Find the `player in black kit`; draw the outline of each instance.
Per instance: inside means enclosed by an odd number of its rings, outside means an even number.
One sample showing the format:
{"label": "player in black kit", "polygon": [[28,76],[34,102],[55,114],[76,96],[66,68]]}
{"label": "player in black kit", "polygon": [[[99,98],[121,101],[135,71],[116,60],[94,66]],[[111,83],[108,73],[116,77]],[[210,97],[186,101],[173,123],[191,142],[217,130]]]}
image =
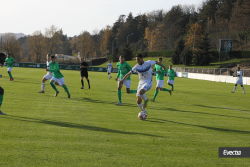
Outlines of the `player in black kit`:
{"label": "player in black kit", "polygon": [[79,72],[80,70],[81,72],[81,82],[82,86],[81,89],[84,89],[84,85],[83,78],[85,77],[88,83],[89,90],[90,88],[90,83],[88,77],[88,70],[87,70],[89,66],[85,61],[82,62],[80,57],[80,63],[81,61],[80,66]]}

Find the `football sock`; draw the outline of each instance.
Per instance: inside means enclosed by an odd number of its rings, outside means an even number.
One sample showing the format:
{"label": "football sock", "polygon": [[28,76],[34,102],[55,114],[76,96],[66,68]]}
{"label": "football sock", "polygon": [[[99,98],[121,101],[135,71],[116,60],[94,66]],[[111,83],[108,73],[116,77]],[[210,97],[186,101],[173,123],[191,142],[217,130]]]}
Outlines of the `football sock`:
{"label": "football sock", "polygon": [[0,107],[1,107],[3,99],[3,95],[1,93],[0,95]]}
{"label": "football sock", "polygon": [[139,104],[137,104],[141,111],[145,111],[143,109],[143,103]]}
{"label": "football sock", "polygon": [[244,85],[242,88],[245,93]]}
{"label": "football sock", "polygon": [[50,83],[53,89],[57,92],[58,92],[58,91],[54,83],[52,82],[54,81],[50,81]]}
{"label": "football sock", "polygon": [[148,100],[145,93],[142,95],[141,96],[144,101],[147,101]]}
{"label": "football sock", "polygon": [[163,88],[163,91],[171,91],[169,89]]}
{"label": "football sock", "polygon": [[171,86],[173,92],[174,88],[173,83]]}
{"label": "football sock", "polygon": [[137,93],[137,90],[130,90],[130,93]]}
{"label": "football sock", "polygon": [[235,92],[235,89],[236,91],[237,86],[235,86],[233,92]]}
{"label": "football sock", "polygon": [[88,81],[89,90],[90,88],[90,82],[88,78],[87,83]]}
{"label": "football sock", "polygon": [[121,96],[121,90],[118,90],[118,94],[119,102],[122,103]]}
{"label": "football sock", "polygon": [[12,73],[8,73],[10,78],[13,79],[13,78],[11,74]]}
{"label": "football sock", "polygon": [[82,87],[84,87],[84,83],[82,79],[81,81]]}
{"label": "football sock", "polygon": [[109,73],[109,77],[110,79],[110,75]]}
{"label": "football sock", "polygon": [[69,96],[70,94],[67,87],[65,86],[67,85],[62,85],[62,86],[67,93]]}
{"label": "football sock", "polygon": [[46,90],[45,89],[45,83],[42,83],[42,91]]}
{"label": "football sock", "polygon": [[159,91],[160,90],[155,90],[155,93],[153,99],[155,99]]}

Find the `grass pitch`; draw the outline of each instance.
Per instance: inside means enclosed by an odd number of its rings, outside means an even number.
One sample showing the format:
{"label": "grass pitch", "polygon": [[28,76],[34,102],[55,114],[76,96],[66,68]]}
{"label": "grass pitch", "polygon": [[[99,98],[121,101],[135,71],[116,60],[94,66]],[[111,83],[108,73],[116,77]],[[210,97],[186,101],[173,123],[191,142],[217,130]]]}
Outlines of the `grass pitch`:
{"label": "grass pitch", "polygon": [[[47,80],[44,94],[37,93],[41,90],[41,79],[46,73],[45,69],[25,68],[14,67],[12,73],[15,80],[10,82],[5,68],[0,71],[3,76],[0,80],[1,84],[5,91],[3,103],[1,110],[8,115],[0,115],[0,166],[13,166],[17,167],[32,166],[150,166],[250,166],[250,158],[218,158],[218,147],[250,147],[250,86],[245,86],[246,94],[242,94],[242,90],[240,86],[236,89],[236,93],[232,94],[234,84],[220,83],[182,78],[175,78],[175,89],[171,96],[165,92],[159,92],[155,102],[150,102],[147,108],[148,116],[146,121],[139,120],[136,115],[140,112],[136,102],[136,94],[126,94],[124,86],[122,90],[122,107],[114,104],[118,102],[117,91],[117,83],[114,79],[117,74],[112,74],[113,78],[109,81],[107,73],[99,72],[89,72],[89,77],[92,89],[87,89],[87,83],[84,79],[85,89],[81,90],[80,75],[78,71],[72,71],[62,70],[66,84],[71,94],[70,100],[62,87],[58,87],[59,93],[58,97],[52,97],[55,93]],[[132,75],[131,89],[137,89],[138,75]],[[153,98],[156,81],[154,76],[153,88],[146,93],[148,98]],[[165,80],[165,87],[170,88]]]}

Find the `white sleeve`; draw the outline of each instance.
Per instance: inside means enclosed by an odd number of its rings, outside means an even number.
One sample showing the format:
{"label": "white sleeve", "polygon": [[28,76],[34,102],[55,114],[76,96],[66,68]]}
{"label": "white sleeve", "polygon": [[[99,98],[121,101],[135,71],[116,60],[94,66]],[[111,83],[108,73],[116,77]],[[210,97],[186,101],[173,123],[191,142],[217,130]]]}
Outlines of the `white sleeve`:
{"label": "white sleeve", "polygon": [[132,68],[131,73],[133,72],[136,72],[137,71],[136,68],[137,65],[136,65]]}
{"label": "white sleeve", "polygon": [[150,60],[146,61],[151,64],[151,66],[155,65],[156,63],[156,61]]}

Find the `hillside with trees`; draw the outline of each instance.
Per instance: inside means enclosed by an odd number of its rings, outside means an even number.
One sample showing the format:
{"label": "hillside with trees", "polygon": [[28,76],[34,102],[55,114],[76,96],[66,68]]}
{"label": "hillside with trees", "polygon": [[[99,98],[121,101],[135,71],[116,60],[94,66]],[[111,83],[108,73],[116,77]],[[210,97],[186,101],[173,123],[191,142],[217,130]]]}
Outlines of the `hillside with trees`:
{"label": "hillside with trees", "polygon": [[156,10],[146,13],[134,15],[131,12],[126,15],[117,16],[117,20],[112,25],[108,25],[101,30],[95,30],[91,32],[84,31],[73,37],[69,37],[63,33],[63,30],[53,25],[49,28],[46,28],[44,34],[39,30],[35,32],[31,35],[22,37],[18,39],[14,39],[12,34],[4,34],[2,37],[2,52],[11,52],[18,61],[39,62],[44,62],[46,53],[57,54],[62,54],[76,56],[80,52],[81,56],[87,59],[94,58],[105,57],[115,53],[120,54],[124,47],[128,47],[134,52],[147,51],[145,52],[156,51],[175,50],[180,39],[183,40],[185,46],[190,51],[197,50],[206,35],[207,41],[211,50],[218,50],[219,46],[219,39],[233,39],[234,43],[233,48],[234,51],[245,50],[250,50],[250,44],[249,40],[250,36],[250,0],[205,0],[199,6],[191,5],[180,5],[172,6],[170,10]]}

